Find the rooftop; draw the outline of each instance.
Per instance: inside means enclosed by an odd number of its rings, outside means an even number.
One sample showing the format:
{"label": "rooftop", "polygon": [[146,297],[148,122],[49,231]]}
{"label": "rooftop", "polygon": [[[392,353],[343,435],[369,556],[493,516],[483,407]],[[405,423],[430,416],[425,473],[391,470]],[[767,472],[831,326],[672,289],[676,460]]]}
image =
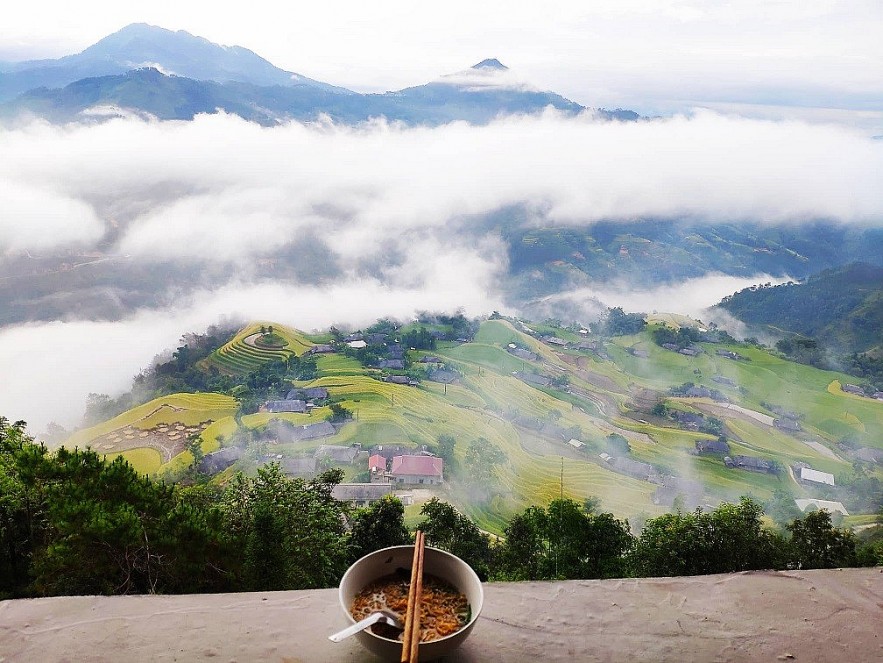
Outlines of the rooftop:
{"label": "rooftop", "polygon": [[391,475],[425,476],[434,476],[441,477],[443,473],[443,459],[438,457],[410,455],[394,456],[392,463]]}
{"label": "rooftop", "polygon": [[[867,661],[879,659],[883,646],[878,630],[883,614],[883,570],[878,568],[825,571],[759,572],[695,577],[540,583],[494,583],[485,585],[485,605],[475,629],[460,649],[445,659],[449,663],[521,661],[778,661]],[[337,589],[305,591],[169,596],[70,597],[0,602],[0,658],[4,661],[274,661],[301,662],[378,661],[352,639],[334,645],[326,637],[346,624],[337,601]]]}

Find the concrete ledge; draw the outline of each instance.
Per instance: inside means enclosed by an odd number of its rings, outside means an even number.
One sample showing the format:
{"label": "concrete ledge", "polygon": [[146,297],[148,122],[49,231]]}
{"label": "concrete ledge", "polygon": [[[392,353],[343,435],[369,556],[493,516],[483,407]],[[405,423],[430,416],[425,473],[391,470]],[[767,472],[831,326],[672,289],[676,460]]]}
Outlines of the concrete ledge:
{"label": "concrete ledge", "polygon": [[[474,631],[462,648],[446,660],[453,662],[554,661],[764,661],[862,661],[883,660],[883,568],[793,572],[759,572],[698,577],[543,583],[499,583],[486,585],[486,606]],[[353,640],[333,645],[326,636],[345,624],[334,589],[325,590],[215,595],[49,598],[0,602],[0,661],[209,661],[276,662],[376,661]]]}

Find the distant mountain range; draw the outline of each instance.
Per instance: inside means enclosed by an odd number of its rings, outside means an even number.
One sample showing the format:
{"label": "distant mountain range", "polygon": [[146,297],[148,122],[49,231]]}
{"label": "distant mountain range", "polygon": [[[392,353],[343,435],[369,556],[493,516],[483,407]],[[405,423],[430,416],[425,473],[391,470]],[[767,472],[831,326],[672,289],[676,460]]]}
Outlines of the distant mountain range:
{"label": "distant mountain range", "polygon": [[764,326],[778,333],[788,332],[820,341],[826,346],[846,352],[866,352],[879,357],[883,351],[883,267],[862,263],[855,263],[824,271],[810,277],[803,282],[745,289],[726,298],[720,306],[742,321],[755,326]]}
{"label": "distant mountain range", "polygon": [[[78,54],[57,59],[0,64],[0,116],[8,119],[31,114],[56,122],[91,121],[134,113],[166,120],[189,120],[199,113],[227,112],[268,126],[288,120],[312,120],[324,115],[345,124],[380,117],[412,124],[439,124],[456,120],[484,124],[501,115],[537,113],[548,107],[573,114],[590,110],[555,93],[536,90],[514,80],[507,68],[496,59],[486,59],[465,71],[443,77],[428,84],[382,94],[360,94],[278,68],[246,48],[221,46],[183,31],[174,32],[145,24],[133,24],[103,39]],[[595,109],[605,119],[634,120],[640,117],[632,111]]]}

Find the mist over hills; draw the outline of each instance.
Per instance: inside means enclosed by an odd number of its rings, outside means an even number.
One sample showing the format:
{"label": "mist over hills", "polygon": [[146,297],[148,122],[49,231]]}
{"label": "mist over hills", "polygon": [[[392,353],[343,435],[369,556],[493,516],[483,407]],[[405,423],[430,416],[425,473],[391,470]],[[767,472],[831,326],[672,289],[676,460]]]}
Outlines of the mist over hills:
{"label": "mist over hills", "polygon": [[[324,116],[338,122],[354,123],[380,117],[412,124],[438,124],[458,120],[485,124],[497,116],[518,113],[535,113],[549,107],[568,113],[585,112],[587,108],[552,92],[540,91],[522,83],[497,59],[486,59],[467,70],[443,77],[428,84],[382,94],[360,94],[277,68],[247,48],[220,46],[183,31],[175,32],[143,24],[132,24],[77,54],[54,60],[0,64],[0,112],[7,119],[30,113],[54,122],[93,121],[133,113],[168,120],[190,120],[197,114],[224,111],[267,126],[290,120],[315,120]],[[603,119],[632,120],[639,118],[633,111],[599,109],[595,112]]]}

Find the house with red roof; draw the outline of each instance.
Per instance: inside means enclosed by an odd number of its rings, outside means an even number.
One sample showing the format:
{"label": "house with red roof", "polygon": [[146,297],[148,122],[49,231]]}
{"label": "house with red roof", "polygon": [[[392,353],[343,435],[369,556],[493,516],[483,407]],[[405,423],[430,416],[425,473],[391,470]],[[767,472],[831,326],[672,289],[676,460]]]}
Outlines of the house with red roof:
{"label": "house with red roof", "polygon": [[387,463],[386,458],[379,454],[373,454],[368,461],[368,469],[370,473],[378,472],[385,473],[387,468]]}
{"label": "house with red roof", "polygon": [[438,457],[423,455],[402,455],[392,458],[392,469],[387,473],[394,483],[405,484],[414,484],[435,485],[443,483],[443,459]]}

